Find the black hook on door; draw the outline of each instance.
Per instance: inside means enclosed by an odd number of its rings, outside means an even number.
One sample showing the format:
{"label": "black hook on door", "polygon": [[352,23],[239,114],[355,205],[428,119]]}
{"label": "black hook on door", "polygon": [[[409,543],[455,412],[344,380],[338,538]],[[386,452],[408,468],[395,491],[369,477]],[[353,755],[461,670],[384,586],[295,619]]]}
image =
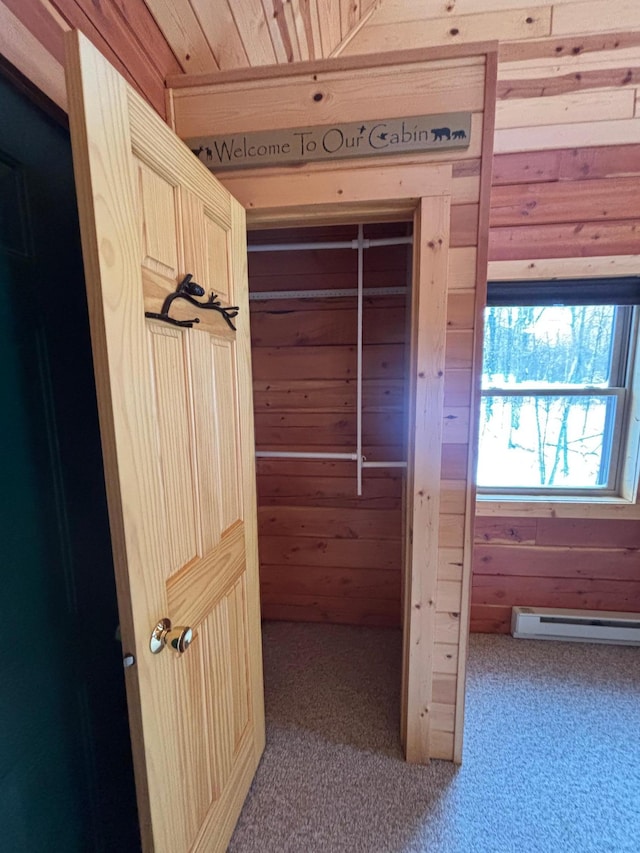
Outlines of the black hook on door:
{"label": "black hook on door", "polygon": [[211,292],[207,302],[196,301],[195,296],[203,296],[206,290],[194,281],[192,274],[187,274],[177,287],[175,292],[165,298],[160,313],[150,312],[145,312],[146,317],[163,321],[176,326],[191,328],[194,323],[199,323],[199,317],[192,320],[178,320],[169,316],[169,309],[174,300],[182,299],[199,308],[215,310],[221,314],[231,329],[237,331],[232,321],[239,313],[239,306],[223,307],[215,293]]}

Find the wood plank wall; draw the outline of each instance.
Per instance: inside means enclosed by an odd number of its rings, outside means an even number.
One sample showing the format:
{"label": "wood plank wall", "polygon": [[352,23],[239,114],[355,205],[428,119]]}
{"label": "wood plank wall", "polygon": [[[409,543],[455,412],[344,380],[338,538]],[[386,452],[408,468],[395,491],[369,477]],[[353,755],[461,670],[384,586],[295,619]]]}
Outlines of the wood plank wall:
{"label": "wood plank wall", "polygon": [[511,607],[516,605],[586,609],[598,609],[640,612],[640,521],[620,519],[579,519],[571,518],[499,517],[490,516],[476,518],[471,624],[473,632],[510,633]]}
{"label": "wood plank wall", "polygon": [[[362,497],[356,495],[356,465],[352,461],[258,460],[259,525],[263,614],[264,618],[395,626],[400,624],[403,475],[398,469],[369,469],[364,472]],[[256,436],[257,450],[335,452],[354,452],[356,444],[356,360],[357,316],[355,296],[251,302]],[[363,331],[363,450],[369,461],[404,460],[406,381],[406,295],[365,297]],[[250,292],[351,288],[357,287],[357,253],[350,249],[251,253],[249,257]],[[406,287],[410,246],[367,249],[364,254],[364,287]],[[355,226],[251,232],[252,243],[349,240],[358,236]],[[365,237],[407,235],[410,225],[365,226]]]}
{"label": "wood plank wall", "polygon": [[[427,754],[441,759],[460,759],[463,722],[463,692],[467,631],[460,617],[466,610],[470,584],[472,515],[469,448],[472,410],[476,284],[483,299],[487,236],[486,215],[480,224],[480,207],[488,198],[488,168],[492,137],[495,54],[465,56],[463,51],[449,49],[440,56],[407,53],[369,66],[370,59],[349,59],[331,66],[319,62],[290,72],[274,69],[255,79],[246,74],[225,72],[219,81],[170,91],[176,130],[184,139],[212,132],[239,133],[256,129],[326,124],[359,118],[366,122],[382,114],[396,116],[470,110],[473,126],[468,149],[387,157],[383,164],[372,159],[306,164],[304,168],[286,167],[220,173],[221,179],[247,208],[249,227],[263,228],[299,220],[318,196],[309,196],[309,185],[327,175],[329,211],[323,215],[354,218],[354,200],[393,200],[404,215],[412,215],[422,178],[427,195],[451,197],[448,282],[440,277],[429,286],[447,293],[444,411],[433,415],[442,419],[441,470],[442,483],[438,531],[439,565],[415,566],[435,582],[435,599],[423,602],[436,612],[432,633],[424,646],[425,686],[433,705]],[[268,587],[262,591],[267,617],[350,620],[372,624],[398,624],[400,549],[390,527],[372,531],[388,508],[379,501],[391,499],[388,509],[397,513],[397,486],[389,476],[366,477],[366,495],[379,503],[366,510],[360,505],[346,506],[341,502],[354,496],[348,473],[352,466],[327,468],[314,477],[331,481],[326,489],[315,486],[291,463],[280,481],[282,506],[263,503],[279,498],[273,478],[283,462],[260,462],[261,551]],[[306,334],[322,334],[323,347],[301,341],[290,328],[286,358],[273,349],[278,325],[288,321],[256,314],[254,365],[258,441],[278,439],[280,417],[288,418],[288,429],[307,430],[310,420],[291,420],[292,412],[280,411],[275,420],[265,409],[271,370],[287,370],[280,378],[288,384],[326,379],[326,370],[314,374],[320,350],[333,350],[332,379],[346,380],[344,343],[330,344],[325,318],[305,317]],[[398,381],[401,358],[395,325],[389,341],[371,343],[365,369],[370,377]],[[349,534],[348,519],[357,520],[360,543],[351,535],[341,541],[311,526],[295,542],[291,525],[302,515],[310,526],[315,519],[296,506],[298,497],[317,502],[316,491],[331,504],[312,506],[316,520],[338,525],[335,529]],[[401,410],[370,412],[367,455],[400,446],[380,435],[397,434]],[[315,433],[329,447],[341,446],[352,428],[349,417],[338,419],[334,408],[314,415]],[[262,274],[290,280],[288,266],[279,258],[277,272],[268,274],[267,260],[251,259],[253,288]],[[338,585],[339,595],[319,597],[343,578],[350,582]],[[373,601],[383,602],[382,613],[373,611]],[[384,182],[391,171],[396,178],[393,187]],[[304,566],[314,571],[304,573],[305,587],[299,584]],[[323,568],[340,569],[330,578]],[[428,175],[437,177],[430,193]],[[314,510],[332,510],[324,518]],[[422,599],[412,600],[412,607],[422,606]],[[333,562],[334,554],[348,566]]]}
{"label": "wood plank wall", "polygon": [[66,111],[66,90],[64,78],[64,32],[74,27],[83,32],[135,89],[166,119],[164,79],[169,75],[180,73],[183,69],[143,0],[41,0],[0,0],[0,52],[59,106]]}
{"label": "wood plank wall", "polygon": [[[640,121],[635,110],[640,63],[640,47],[629,43],[617,45],[603,37],[599,49],[556,58],[553,44],[541,51],[532,44],[522,58],[499,63],[496,145],[491,205],[489,277],[518,278],[589,274],[640,273],[640,143],[627,141],[640,139]],[[506,501],[495,508],[479,502],[475,530],[471,619],[471,631],[509,632],[512,605],[640,611],[640,524],[632,508],[617,507],[614,518],[598,517],[597,507],[576,505],[571,510],[531,504],[510,516]],[[614,515],[605,508],[599,515]]]}

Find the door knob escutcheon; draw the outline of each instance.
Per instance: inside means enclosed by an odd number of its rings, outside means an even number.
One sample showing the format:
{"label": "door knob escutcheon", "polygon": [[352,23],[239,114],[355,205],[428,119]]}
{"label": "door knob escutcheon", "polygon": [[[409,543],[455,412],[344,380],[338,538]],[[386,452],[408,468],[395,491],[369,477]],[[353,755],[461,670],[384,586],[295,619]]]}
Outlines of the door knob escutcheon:
{"label": "door knob escutcheon", "polygon": [[167,646],[171,647],[179,654],[184,653],[190,645],[193,639],[193,630],[189,627],[176,626],[172,628],[171,620],[167,618],[163,618],[156,625],[152,631],[150,642],[150,649],[153,654],[158,654]]}

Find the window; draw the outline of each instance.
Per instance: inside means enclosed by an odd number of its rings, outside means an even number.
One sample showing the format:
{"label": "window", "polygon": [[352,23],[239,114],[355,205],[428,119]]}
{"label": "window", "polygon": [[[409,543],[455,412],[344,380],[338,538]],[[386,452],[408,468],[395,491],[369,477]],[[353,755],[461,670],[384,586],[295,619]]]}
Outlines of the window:
{"label": "window", "polygon": [[[619,494],[628,406],[631,356],[635,334],[635,309],[629,304],[610,304],[612,288],[576,288],[576,282],[533,282],[489,285],[489,305],[485,312],[485,327],[478,474],[480,492],[545,495]],[[576,304],[576,291],[592,304]],[[616,294],[616,303],[636,301],[631,298]],[[632,279],[634,291],[638,280]]]}

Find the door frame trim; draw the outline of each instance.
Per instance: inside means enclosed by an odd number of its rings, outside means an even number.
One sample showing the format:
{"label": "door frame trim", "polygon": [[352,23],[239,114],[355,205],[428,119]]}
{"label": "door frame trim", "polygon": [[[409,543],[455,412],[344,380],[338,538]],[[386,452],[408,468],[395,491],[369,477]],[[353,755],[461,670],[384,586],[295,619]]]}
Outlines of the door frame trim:
{"label": "door frame trim", "polygon": [[406,758],[410,763],[425,763],[431,756],[432,697],[438,560],[442,423],[443,415],[448,263],[452,182],[452,165],[438,164],[363,165],[346,173],[340,167],[316,173],[303,172],[294,180],[286,173],[221,176],[222,182],[247,210],[248,229],[287,227],[294,223],[334,225],[341,222],[384,222],[402,220],[414,221],[414,237],[409,350],[410,354],[406,502],[404,514],[404,540],[402,573],[403,647],[401,708],[401,737]]}

